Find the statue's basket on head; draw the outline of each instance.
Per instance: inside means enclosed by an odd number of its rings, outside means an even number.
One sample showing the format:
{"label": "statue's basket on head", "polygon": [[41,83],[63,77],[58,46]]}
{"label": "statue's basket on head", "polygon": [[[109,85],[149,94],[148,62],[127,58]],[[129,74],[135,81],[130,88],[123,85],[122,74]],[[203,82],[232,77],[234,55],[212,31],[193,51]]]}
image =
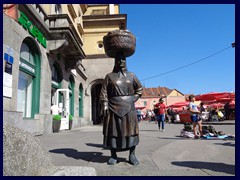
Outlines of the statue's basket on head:
{"label": "statue's basket on head", "polygon": [[123,54],[124,57],[128,57],[134,54],[136,45],[136,39],[134,35],[128,30],[115,30],[113,31],[108,33],[103,39],[104,48],[106,53],[109,57],[116,58],[119,54]]}

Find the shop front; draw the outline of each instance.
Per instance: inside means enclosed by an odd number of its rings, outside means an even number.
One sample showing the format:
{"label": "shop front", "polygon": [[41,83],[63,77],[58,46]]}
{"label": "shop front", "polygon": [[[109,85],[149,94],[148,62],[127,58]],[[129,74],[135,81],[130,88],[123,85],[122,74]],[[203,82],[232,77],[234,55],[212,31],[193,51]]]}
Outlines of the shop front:
{"label": "shop front", "polygon": [[[59,114],[63,115],[61,130],[65,130],[69,128],[68,120],[70,115],[74,118],[73,127],[77,127],[81,125],[82,121],[85,123],[92,123],[83,121],[90,121],[84,118],[83,107],[83,103],[85,96],[83,92],[87,85],[87,78],[85,74],[79,66],[85,55],[81,47],[81,42],[74,33],[77,33],[71,29],[71,24],[65,24],[66,28],[61,27],[66,31],[59,31],[61,23],[54,23],[54,21],[63,21],[62,17],[57,19],[49,16],[45,12],[40,6],[22,4],[16,6],[18,14],[15,19],[3,13],[4,34],[3,32],[3,48],[4,58],[3,65],[4,69],[3,99],[3,116],[4,122],[7,122],[36,135],[52,133],[52,126],[53,116],[51,113],[51,105],[58,104],[60,109]],[[64,18],[70,23],[68,17]],[[82,98],[79,100],[79,95]]]}

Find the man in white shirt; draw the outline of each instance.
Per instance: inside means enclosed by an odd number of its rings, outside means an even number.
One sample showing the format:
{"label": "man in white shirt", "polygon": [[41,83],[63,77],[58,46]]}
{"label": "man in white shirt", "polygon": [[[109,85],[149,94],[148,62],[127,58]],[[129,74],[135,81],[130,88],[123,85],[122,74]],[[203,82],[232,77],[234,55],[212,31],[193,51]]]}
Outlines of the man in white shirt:
{"label": "man in white shirt", "polygon": [[51,109],[51,113],[54,115],[58,115],[59,113],[59,109],[57,105],[53,104],[52,103]]}

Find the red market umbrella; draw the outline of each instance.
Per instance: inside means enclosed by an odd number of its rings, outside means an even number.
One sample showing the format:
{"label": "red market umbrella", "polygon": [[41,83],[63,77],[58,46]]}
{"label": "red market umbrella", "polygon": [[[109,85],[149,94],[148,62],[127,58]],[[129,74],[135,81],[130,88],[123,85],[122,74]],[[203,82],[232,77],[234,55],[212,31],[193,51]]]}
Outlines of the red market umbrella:
{"label": "red market umbrella", "polygon": [[183,102],[178,102],[168,106],[168,107],[175,108],[179,108],[184,106],[188,106],[189,104],[189,102],[185,101]]}
{"label": "red market umbrella", "polygon": [[223,97],[222,98],[227,96],[228,95],[230,94],[226,92],[212,92],[210,93],[202,94],[195,97],[196,100],[199,101],[208,101],[215,100],[217,98]]}
{"label": "red market umbrella", "polygon": [[216,101],[219,102],[225,103],[228,102],[232,101],[234,99],[228,98],[217,98]]}
{"label": "red market umbrella", "polygon": [[229,98],[231,97],[233,93],[223,92],[212,92],[210,93],[202,94],[195,97],[196,100],[199,101],[210,101],[223,98]]}

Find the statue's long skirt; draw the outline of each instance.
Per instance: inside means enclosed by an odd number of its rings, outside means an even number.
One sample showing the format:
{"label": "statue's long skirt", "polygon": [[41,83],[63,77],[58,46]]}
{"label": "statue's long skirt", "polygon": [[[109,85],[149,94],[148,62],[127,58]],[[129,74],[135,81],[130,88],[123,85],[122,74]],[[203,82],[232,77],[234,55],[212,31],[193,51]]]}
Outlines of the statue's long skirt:
{"label": "statue's long skirt", "polygon": [[104,119],[103,128],[103,133],[104,137],[103,142],[103,146],[106,148],[116,148],[117,150],[121,150],[128,149],[133,146],[136,146],[139,142],[139,129],[137,115],[135,108],[134,108],[124,116],[120,117],[115,114],[110,110],[109,112],[109,116],[108,117]]}

